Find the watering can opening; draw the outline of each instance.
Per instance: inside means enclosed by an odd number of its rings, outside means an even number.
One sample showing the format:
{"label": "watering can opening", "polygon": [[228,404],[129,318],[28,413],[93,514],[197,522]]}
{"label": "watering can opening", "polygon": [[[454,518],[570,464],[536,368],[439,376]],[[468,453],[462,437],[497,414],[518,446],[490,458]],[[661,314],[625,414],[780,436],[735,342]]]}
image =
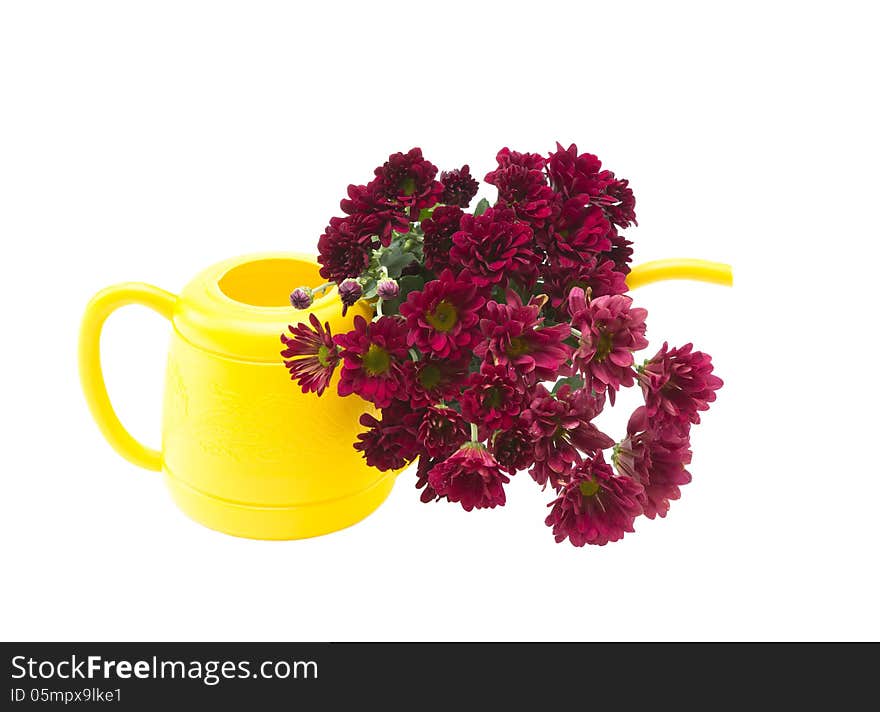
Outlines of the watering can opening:
{"label": "watering can opening", "polygon": [[313,261],[279,257],[254,260],[240,263],[227,271],[219,278],[218,285],[220,291],[229,299],[246,305],[260,307],[283,307],[290,308],[289,295],[293,288],[302,286],[315,287],[321,283],[318,267]]}

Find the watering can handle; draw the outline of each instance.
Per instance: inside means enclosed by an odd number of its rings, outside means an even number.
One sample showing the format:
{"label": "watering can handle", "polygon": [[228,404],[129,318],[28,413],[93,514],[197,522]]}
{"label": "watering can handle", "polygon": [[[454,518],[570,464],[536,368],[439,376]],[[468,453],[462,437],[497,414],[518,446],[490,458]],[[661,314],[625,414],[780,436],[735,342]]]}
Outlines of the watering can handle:
{"label": "watering can handle", "polygon": [[733,286],[733,276],[732,267],[728,264],[688,258],[674,258],[646,262],[632,268],[626,279],[627,285],[631,290],[644,285],[658,281],[673,280],[690,280],[707,282],[727,286]]}
{"label": "watering can handle", "polygon": [[111,405],[104,380],[100,359],[100,339],[103,326],[110,314],[120,307],[136,303],[145,306],[170,319],[177,299],[174,295],[153,286],[141,283],[125,283],[106,288],[93,297],[86,309],[81,326],[79,340],[79,370],[82,387],[90,410],[102,433],[109,443],[118,453],[131,462],[146,469],[157,471],[161,470],[161,453],[138,442],[123,426]]}

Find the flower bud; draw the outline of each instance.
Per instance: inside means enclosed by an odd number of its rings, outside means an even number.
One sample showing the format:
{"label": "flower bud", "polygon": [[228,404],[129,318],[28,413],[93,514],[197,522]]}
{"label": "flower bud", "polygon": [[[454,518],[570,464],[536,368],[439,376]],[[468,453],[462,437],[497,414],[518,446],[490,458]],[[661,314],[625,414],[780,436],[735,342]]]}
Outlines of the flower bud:
{"label": "flower bud", "polygon": [[343,304],[343,315],[346,313],[348,308],[356,303],[361,297],[363,293],[362,287],[357,280],[349,278],[340,283],[338,287],[338,293]]}
{"label": "flower bud", "polygon": [[377,294],[382,300],[394,299],[399,295],[400,289],[398,284],[394,279],[388,278],[384,278],[378,282],[377,289]]}
{"label": "flower bud", "polygon": [[307,287],[297,287],[290,295],[290,304],[297,309],[305,309],[312,305],[313,299],[312,291]]}

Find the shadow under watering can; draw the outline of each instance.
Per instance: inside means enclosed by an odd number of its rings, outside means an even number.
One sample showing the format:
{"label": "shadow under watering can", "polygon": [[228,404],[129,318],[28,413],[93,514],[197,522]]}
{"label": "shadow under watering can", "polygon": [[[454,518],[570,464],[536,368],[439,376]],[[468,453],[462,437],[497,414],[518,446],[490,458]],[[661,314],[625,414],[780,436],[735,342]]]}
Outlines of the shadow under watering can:
{"label": "shadow under watering can", "polygon": [[[79,350],[81,381],[88,405],[106,440],[126,459],[149,470],[162,471],[175,503],[191,518],[207,527],[237,536],[261,539],[296,539],[320,535],[350,526],[370,514],[387,498],[397,474],[370,468],[352,445],[361,429],[359,416],[374,409],[358,397],[339,398],[335,389],[338,372],[322,397],[304,393],[292,382],[280,356],[280,336],[291,322],[307,321],[308,313],[293,311],[289,303],[290,286],[322,283],[315,260],[295,253],[266,253],[229,259],[200,272],[177,296],[144,283],[124,283],[100,291],[88,304],[81,328]],[[100,336],[104,322],[113,311],[128,304],[145,305],[172,321],[172,333],[166,371],[161,453],[141,444],[124,429],[109,401],[100,365]],[[725,264],[683,259],[650,262],[634,268],[626,280],[631,288],[666,279],[691,279],[732,285],[732,270]],[[343,317],[335,288],[324,293],[309,309],[336,334],[351,330],[355,315],[372,318],[370,305],[359,302]]]}

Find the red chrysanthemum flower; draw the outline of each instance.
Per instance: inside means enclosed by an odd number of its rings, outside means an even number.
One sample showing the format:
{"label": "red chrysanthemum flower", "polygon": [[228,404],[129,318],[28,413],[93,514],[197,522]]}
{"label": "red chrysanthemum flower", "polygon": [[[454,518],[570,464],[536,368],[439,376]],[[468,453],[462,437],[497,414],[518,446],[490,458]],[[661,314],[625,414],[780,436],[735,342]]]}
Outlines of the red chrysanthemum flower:
{"label": "red chrysanthemum flower", "polygon": [[612,295],[597,297],[587,302],[585,290],[575,287],[569,293],[568,306],[572,327],[581,332],[578,348],[573,357],[574,366],[583,374],[586,388],[599,392],[608,392],[609,400],[614,403],[615,392],[622,386],[628,387],[634,385],[633,352],[644,348],[649,344],[645,337],[647,310],[633,307],[631,298],[625,295]]}
{"label": "red chrysanthemum flower", "polygon": [[541,308],[546,299],[533,298],[526,306],[515,292],[508,290],[506,304],[489,301],[484,311],[485,317],[480,320],[480,328],[484,339],[474,348],[475,355],[483,359],[491,357],[495,364],[510,364],[519,373],[538,381],[555,379],[561,366],[566,362],[571,354],[571,348],[562,342],[570,335],[569,324],[559,324],[548,327],[543,327],[543,317],[539,316]]}
{"label": "red chrysanthemum flower", "polygon": [[430,406],[425,410],[418,432],[419,440],[422,447],[430,458],[444,458],[449,456],[457,450],[469,439],[469,427],[465,420],[457,411],[445,406]]}
{"label": "red chrysanthemum flower", "polygon": [[373,180],[369,185],[349,185],[347,191],[348,197],[340,202],[341,209],[347,214],[353,217],[360,217],[369,221],[374,230],[375,234],[383,246],[389,246],[392,239],[392,230],[401,233],[407,233],[410,228],[410,221],[403,207],[389,201],[377,193],[378,187]]}
{"label": "red chrysanthemum flower", "polygon": [[530,468],[534,463],[534,443],[527,425],[519,418],[513,425],[497,433],[492,440],[491,444],[494,457],[501,467],[510,474],[514,475],[518,472]]}
{"label": "red chrysanthemum flower", "polygon": [[382,409],[380,421],[368,413],[360,417],[359,423],[369,429],[357,436],[358,440],[353,447],[362,453],[368,465],[383,471],[400,470],[412,461],[419,453],[419,445],[417,431],[422,414],[401,401],[394,401],[391,406]]}
{"label": "red chrysanthemum flower", "polygon": [[557,150],[548,157],[547,164],[547,171],[552,188],[566,197],[585,195],[592,197],[599,196],[608,186],[612,178],[607,171],[601,171],[602,163],[594,154],[578,154],[577,146],[573,143],[565,150],[557,141]]}
{"label": "red chrysanthemum flower", "polygon": [[466,163],[462,168],[442,172],[440,178],[444,189],[439,202],[445,205],[467,208],[473,198],[479,190],[479,182],[471,176],[469,167]]}
{"label": "red chrysanthemum flower", "polygon": [[405,365],[406,387],[399,396],[409,400],[414,407],[421,407],[446,401],[456,400],[468,376],[467,363],[460,359],[443,359],[426,357],[416,361],[410,361]]}
{"label": "red chrysanthemum flower", "polygon": [[559,497],[548,505],[553,508],[544,522],[553,529],[553,534],[557,543],[568,538],[571,544],[578,547],[588,544],[603,545],[620,539],[627,533],[634,531],[633,522],[642,512],[639,497],[643,488],[627,476],[616,475],[599,452],[598,453],[575,469],[570,480],[561,491]]}
{"label": "red chrysanthemum flower", "polygon": [[525,406],[525,387],[515,370],[505,365],[495,365],[487,362],[482,364],[480,371],[472,374],[469,379],[468,386],[459,399],[464,417],[467,421],[477,424],[489,431],[508,428],[515,422],[519,414]]}
{"label": "red chrysanthemum flower", "polygon": [[430,218],[420,222],[424,235],[423,245],[425,266],[430,270],[437,273],[450,266],[449,255],[452,245],[452,237],[460,228],[460,221],[464,213],[459,207],[442,205],[435,208]]}
{"label": "red chrysanthemum flower", "polygon": [[632,190],[629,186],[628,180],[615,178],[606,186],[603,204],[603,208],[612,223],[622,228],[628,228],[630,224],[637,225],[635,210],[635,198]]}
{"label": "red chrysanthemum flower", "polygon": [[428,503],[434,501],[438,501],[442,498],[434,490],[429,481],[429,473],[439,461],[431,458],[423,451],[418,458],[416,474],[417,479],[415,485],[416,489],[421,490],[420,499],[423,503]]}
{"label": "red chrysanthemum flower", "polygon": [[497,156],[498,168],[485,176],[485,181],[497,187],[499,204],[513,209],[517,217],[536,227],[541,227],[552,214],[555,193],[547,184],[544,172],[544,159],[537,154],[522,154],[503,149]]}
{"label": "red chrysanthemum flower", "polygon": [[318,261],[321,266],[320,273],[323,278],[338,283],[348,278],[355,278],[362,274],[368,265],[373,236],[377,228],[375,221],[368,216],[359,215],[344,218],[333,217],[318,241]]}
{"label": "red chrysanthemum flower", "polygon": [[460,228],[452,237],[453,244],[450,254],[450,263],[460,269],[464,268],[477,286],[484,287],[500,283],[506,285],[509,278],[515,278],[524,284],[530,285],[534,283],[538,264],[540,260],[534,249],[533,232],[527,224],[516,220],[515,214],[511,210],[490,208],[477,218],[466,213],[461,217]]}
{"label": "red chrysanthemum flower", "polygon": [[611,259],[591,260],[577,264],[557,265],[549,264],[542,266],[541,273],[543,282],[542,290],[549,298],[551,306],[563,314],[567,313],[569,292],[576,287],[589,289],[593,297],[603,296],[609,294],[624,294],[627,290],[625,275],[617,270]]}
{"label": "red chrysanthemum flower", "polygon": [[627,437],[615,448],[614,463],[621,473],[632,478],[644,488],[639,500],[646,516],[653,520],[656,516],[665,517],[670,507],[670,501],[680,499],[680,487],[691,482],[691,475],[685,466],[691,463],[691,453],[688,428],[672,423],[653,423],[647,418],[646,410],[642,405],[633,414],[627,428]]}
{"label": "red chrysanthemum flower", "polygon": [[286,347],[281,353],[292,380],[296,380],[304,393],[313,392],[320,396],[328,386],[339,360],[338,352],[331,333],[329,323],[322,324],[314,314],[310,314],[309,318],[312,328],[301,322],[295,327],[289,324],[290,337],[282,333],[281,338]]}
{"label": "red chrysanthemum flower", "polygon": [[613,247],[609,236],[612,227],[599,207],[590,205],[584,206],[576,197],[564,203],[558,216],[554,219],[549,231],[549,242],[543,246],[547,252],[553,265],[563,266],[593,261],[601,253],[608,251]]}
{"label": "red chrysanthemum flower", "polygon": [[569,385],[562,386],[554,397],[544,386],[540,384],[536,386],[528,411],[524,411],[521,417],[533,440],[535,464],[529,473],[537,483],[543,486],[549,483],[557,489],[567,480],[573,467],[582,461],[582,453],[592,453],[612,446],[615,442],[590,422],[601,411],[603,403],[601,395],[592,395],[586,389],[572,390]]}
{"label": "red chrysanthemum flower", "polygon": [[632,242],[619,233],[613,224],[608,234],[612,247],[606,254],[609,259],[613,262],[615,271],[622,273],[625,277],[631,270],[628,264],[631,262],[633,253]]}
{"label": "red chrysanthemum flower", "polygon": [[382,166],[375,169],[376,178],[369,186],[374,193],[407,209],[410,219],[417,220],[421,210],[429,208],[437,203],[443,191],[443,185],[434,179],[437,173],[437,167],[422,157],[421,149],[417,147],[405,153],[393,153]]}
{"label": "red chrysanthemum flower", "polygon": [[491,508],[505,504],[506,499],[503,485],[510,480],[500,469],[498,464],[484,446],[478,443],[467,442],[458,451],[446,460],[434,466],[429,473],[429,483],[438,496],[445,497],[452,502],[459,502],[467,512],[475,508]]}
{"label": "red chrysanthemum flower", "polygon": [[406,301],[399,306],[400,314],[406,318],[408,331],[407,340],[409,346],[415,346],[424,353],[433,354],[439,358],[449,358],[471,347],[479,337],[478,312],[485,302],[485,298],[478,293],[476,285],[469,279],[456,277],[452,271],[448,269],[443,271],[438,279],[426,283],[421,291],[410,292]]}
{"label": "red chrysanthemum flower", "polygon": [[338,388],[339,396],[347,396],[353,393],[381,408],[388,407],[401,390],[404,383],[403,372],[404,364],[408,357],[406,342],[406,329],[401,320],[395,317],[383,317],[374,322],[368,322],[358,314],[354,320],[353,329],[348,333],[335,336],[334,341],[341,349],[342,368]]}
{"label": "red chrysanthemum flower", "polygon": [[723,381],[713,373],[713,366],[709,355],[699,351],[693,351],[693,345],[689,343],[682,347],[669,349],[665,342],[659,352],[640,369],[638,378],[644,394],[648,417],[669,420],[682,424],[700,422],[699,411],[705,411],[716,398],[716,391],[723,385]]}

